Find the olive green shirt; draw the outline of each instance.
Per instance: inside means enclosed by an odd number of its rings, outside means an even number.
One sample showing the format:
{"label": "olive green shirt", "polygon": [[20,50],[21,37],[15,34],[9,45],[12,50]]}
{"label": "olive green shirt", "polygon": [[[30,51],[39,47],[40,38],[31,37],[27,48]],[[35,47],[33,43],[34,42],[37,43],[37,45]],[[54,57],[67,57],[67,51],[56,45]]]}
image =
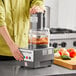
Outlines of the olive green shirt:
{"label": "olive green shirt", "polygon": [[[43,0],[0,0],[0,28],[2,26],[6,26],[11,37],[16,44],[21,48],[27,48],[28,44],[28,34],[30,25],[28,24],[30,23],[29,20],[30,15],[29,12],[30,8],[35,5],[42,6],[43,6]],[[8,46],[5,41],[0,34],[0,55],[11,56],[12,56],[11,52]]]}

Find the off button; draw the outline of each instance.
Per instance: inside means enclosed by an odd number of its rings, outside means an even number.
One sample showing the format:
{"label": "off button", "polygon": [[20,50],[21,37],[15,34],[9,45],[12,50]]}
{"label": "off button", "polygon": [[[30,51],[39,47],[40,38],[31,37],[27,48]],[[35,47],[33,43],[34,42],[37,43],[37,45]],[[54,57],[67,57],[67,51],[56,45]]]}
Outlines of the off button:
{"label": "off button", "polygon": [[31,57],[28,58],[31,59]]}

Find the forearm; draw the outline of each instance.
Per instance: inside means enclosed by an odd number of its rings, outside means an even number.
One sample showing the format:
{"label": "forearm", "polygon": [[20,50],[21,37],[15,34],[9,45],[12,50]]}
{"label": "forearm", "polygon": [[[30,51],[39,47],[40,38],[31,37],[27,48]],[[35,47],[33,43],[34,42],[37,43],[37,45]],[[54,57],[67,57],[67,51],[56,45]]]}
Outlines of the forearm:
{"label": "forearm", "polygon": [[7,30],[6,26],[1,26],[0,29],[0,33],[6,42],[9,47],[11,48],[11,47],[14,43],[12,39],[9,34],[8,30]]}
{"label": "forearm", "polygon": [[15,58],[15,59],[20,61],[23,60],[23,56],[18,49],[18,48],[14,42],[13,41],[9,34],[8,30],[7,30],[6,26],[1,26],[0,29],[0,33],[6,42],[9,47],[12,54]]}

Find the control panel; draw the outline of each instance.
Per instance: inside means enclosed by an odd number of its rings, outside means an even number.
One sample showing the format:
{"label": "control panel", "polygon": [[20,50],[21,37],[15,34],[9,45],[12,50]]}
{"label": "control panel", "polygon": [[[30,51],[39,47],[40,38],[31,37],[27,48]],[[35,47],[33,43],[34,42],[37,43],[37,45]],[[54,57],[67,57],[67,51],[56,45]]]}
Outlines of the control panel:
{"label": "control panel", "polygon": [[55,40],[51,39],[53,40],[50,39],[49,47],[50,45],[50,47],[59,48],[76,48],[76,39],[53,39]]}
{"label": "control panel", "polygon": [[24,57],[24,61],[26,61],[33,62],[34,60],[34,51],[30,50],[32,51],[23,49],[21,51]]}

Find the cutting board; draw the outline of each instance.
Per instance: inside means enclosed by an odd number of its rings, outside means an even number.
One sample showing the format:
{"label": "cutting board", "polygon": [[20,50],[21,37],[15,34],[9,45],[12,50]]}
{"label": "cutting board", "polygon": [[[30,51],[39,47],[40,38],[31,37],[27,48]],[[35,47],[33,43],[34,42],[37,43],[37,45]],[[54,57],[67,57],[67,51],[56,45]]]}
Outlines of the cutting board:
{"label": "cutting board", "polygon": [[55,64],[65,67],[69,69],[75,70],[76,68],[76,57],[72,58],[70,59],[72,60],[63,60],[60,58],[54,58],[54,64]]}

